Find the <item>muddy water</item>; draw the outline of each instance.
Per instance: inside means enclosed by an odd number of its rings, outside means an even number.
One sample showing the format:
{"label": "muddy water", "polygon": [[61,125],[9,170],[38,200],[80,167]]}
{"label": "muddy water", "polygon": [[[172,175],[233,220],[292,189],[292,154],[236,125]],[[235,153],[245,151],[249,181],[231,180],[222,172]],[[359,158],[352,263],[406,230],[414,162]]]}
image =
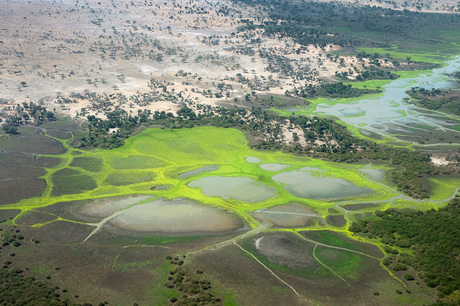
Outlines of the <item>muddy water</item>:
{"label": "muddy water", "polygon": [[180,178],[182,179],[186,179],[205,172],[210,172],[214,171],[218,169],[218,166],[216,165],[209,165],[211,166],[207,166],[200,168],[188,171],[180,174]]}
{"label": "muddy water", "polygon": [[[412,78],[401,78],[393,81],[383,87],[383,95],[377,97],[360,100],[355,103],[342,104],[340,103],[332,106],[325,104],[319,104],[313,114],[324,114],[337,116],[346,123],[365,131],[382,135],[392,136],[401,132],[409,133],[415,136],[428,132],[433,129],[437,129],[458,135],[460,131],[448,130],[454,125],[458,125],[458,122],[455,123],[449,122],[448,118],[442,118],[430,116],[426,112],[420,111],[413,105],[404,102],[404,99],[409,97],[405,92],[413,87],[419,87],[428,89],[437,88],[449,88],[454,85],[447,74],[452,73],[460,69],[460,57],[456,57],[447,63],[445,67],[435,69],[428,73]],[[440,138],[438,142],[443,142]]]}
{"label": "muddy water", "polygon": [[380,169],[363,168],[358,171],[368,176],[370,179],[378,181],[383,181],[384,177],[384,170]]}
{"label": "muddy water", "polygon": [[314,221],[321,222],[321,218],[317,212],[302,205],[298,204],[290,204],[284,205],[277,206],[267,209],[263,209],[255,211],[253,215],[258,220],[263,223],[267,223],[277,227],[302,227],[306,226],[311,225]]}
{"label": "muddy water", "polygon": [[246,160],[249,163],[259,163],[262,161],[259,158],[250,156],[251,157],[247,157]]}
{"label": "muddy water", "polygon": [[112,199],[108,198],[87,202],[80,207],[79,213],[83,215],[94,217],[106,217],[111,215],[119,211],[127,208],[133,205],[146,200],[150,198],[150,196],[136,196],[132,197],[129,197],[117,199]]}
{"label": "muddy water", "polygon": [[346,180],[340,178],[316,176],[313,173],[296,170],[294,171],[281,173],[273,176],[273,180],[284,185],[283,187],[290,193],[296,197],[313,199],[318,200],[328,200],[344,198],[354,196],[359,196],[372,193],[372,190],[362,187],[357,186]]}
{"label": "muddy water", "polygon": [[261,164],[260,167],[261,168],[265,170],[272,171],[277,171],[290,167],[290,165],[275,163],[270,163],[266,164]]}
{"label": "muddy water", "polygon": [[266,186],[250,178],[244,177],[230,177],[214,176],[212,177],[206,177],[190,182],[188,185],[193,188],[198,187],[202,188],[203,193],[208,196],[218,196],[224,198],[232,198],[244,202],[252,203],[265,200],[276,195],[275,189]]}
{"label": "muddy water", "polygon": [[231,214],[216,208],[199,205],[192,201],[187,199],[177,199],[173,200],[159,199],[148,203],[131,207],[110,221],[111,225],[123,230],[139,232],[156,232],[180,234],[187,234],[201,232],[216,232],[233,230],[242,227],[242,222]]}

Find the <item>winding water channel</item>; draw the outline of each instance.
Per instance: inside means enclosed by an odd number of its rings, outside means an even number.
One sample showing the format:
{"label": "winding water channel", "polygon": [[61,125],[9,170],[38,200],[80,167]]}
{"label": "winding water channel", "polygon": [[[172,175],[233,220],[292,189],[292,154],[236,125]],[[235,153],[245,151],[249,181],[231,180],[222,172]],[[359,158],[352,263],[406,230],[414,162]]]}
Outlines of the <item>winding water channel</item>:
{"label": "winding water channel", "polygon": [[[428,147],[438,145],[453,146],[458,145],[458,141],[448,141],[449,137],[454,137],[460,134],[459,130],[452,129],[460,124],[460,118],[452,115],[421,109],[404,101],[409,97],[405,92],[413,87],[418,87],[428,89],[438,88],[439,89],[452,88],[456,83],[447,75],[460,70],[460,55],[446,62],[445,66],[435,69],[412,78],[399,78],[382,87],[382,94],[350,103],[338,103],[332,106],[326,103],[318,104],[316,109],[312,114],[317,115],[334,115],[344,122],[359,129],[361,133],[367,136],[377,135],[389,137],[397,141],[405,141]],[[426,137],[428,141],[421,140]],[[442,136],[436,134],[442,132]],[[430,136],[425,137],[426,133]]]}

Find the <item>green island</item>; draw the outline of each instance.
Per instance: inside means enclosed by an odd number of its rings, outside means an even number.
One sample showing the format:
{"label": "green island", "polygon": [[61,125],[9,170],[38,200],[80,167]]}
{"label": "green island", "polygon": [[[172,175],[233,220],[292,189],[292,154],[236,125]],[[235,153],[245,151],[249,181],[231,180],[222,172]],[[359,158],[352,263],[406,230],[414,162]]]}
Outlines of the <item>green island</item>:
{"label": "green island", "polygon": [[[124,1],[120,4],[86,1],[82,4],[31,3],[7,4],[11,11],[27,7],[27,20],[41,26],[35,15],[87,26],[80,31],[41,31],[36,41],[56,59],[67,56],[79,58],[81,64],[62,68],[62,61],[22,71],[10,55],[28,59],[27,52],[5,51],[0,73],[9,76],[0,82],[6,98],[1,97],[0,168],[0,305],[460,305],[460,119],[459,115],[460,19],[453,6],[437,6],[438,13],[424,1],[417,4],[378,1],[378,6],[321,2],[233,0],[222,3],[199,1],[194,4],[179,0],[170,2]],[[58,86],[59,93],[38,92],[41,85],[52,91],[41,79]],[[24,77],[14,87],[8,82]]]}

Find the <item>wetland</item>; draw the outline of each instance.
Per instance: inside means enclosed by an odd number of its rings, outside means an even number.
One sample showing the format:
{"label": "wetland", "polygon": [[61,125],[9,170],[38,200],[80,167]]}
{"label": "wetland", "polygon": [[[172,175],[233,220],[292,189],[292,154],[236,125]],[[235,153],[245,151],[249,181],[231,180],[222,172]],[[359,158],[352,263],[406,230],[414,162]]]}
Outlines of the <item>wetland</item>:
{"label": "wetland", "polygon": [[459,116],[448,107],[428,108],[411,100],[410,92],[430,93],[430,103],[438,100],[431,93],[446,93],[457,98],[460,43],[457,3],[414,1],[375,2],[345,3],[282,1],[267,5],[265,0],[200,1],[122,1],[110,3],[90,0],[83,3],[22,0],[4,3],[1,49],[0,79],[0,257],[2,261],[0,301],[7,304],[42,304],[177,305],[209,304],[222,305],[418,305],[454,303],[460,289],[455,262],[458,248],[458,195],[460,191]]}

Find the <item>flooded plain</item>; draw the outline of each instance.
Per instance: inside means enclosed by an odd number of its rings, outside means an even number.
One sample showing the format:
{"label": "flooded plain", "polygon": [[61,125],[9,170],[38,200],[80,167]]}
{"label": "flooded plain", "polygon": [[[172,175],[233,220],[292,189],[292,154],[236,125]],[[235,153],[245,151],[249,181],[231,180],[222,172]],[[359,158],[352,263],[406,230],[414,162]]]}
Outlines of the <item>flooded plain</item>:
{"label": "flooded plain", "polygon": [[196,169],[191,170],[180,174],[180,178],[182,179],[186,179],[197,175],[206,172],[211,172],[217,170],[219,167],[216,165],[209,165],[211,166],[207,166]]}
{"label": "flooded plain", "polygon": [[214,176],[212,177],[205,177],[191,182],[187,185],[193,188],[197,187],[202,188],[203,195],[212,196],[218,196],[226,199],[230,198],[245,202],[253,203],[265,200],[274,197],[276,193],[275,189],[268,187],[261,183],[253,179],[245,177],[230,177]]}
{"label": "flooded plain", "polygon": [[114,218],[109,221],[110,225],[126,231],[143,232],[156,232],[160,233],[189,235],[190,233],[209,232],[218,232],[234,230],[242,227],[244,225],[234,215],[221,209],[200,205],[188,199],[175,199],[173,200],[159,199],[143,204],[133,206],[119,214]]}
{"label": "flooded plain", "polygon": [[265,164],[261,164],[260,167],[262,169],[270,171],[278,171],[282,170],[291,166],[291,165],[276,163],[269,163]]}
{"label": "flooded plain", "polygon": [[[413,87],[418,87],[427,89],[440,88],[451,88],[455,85],[448,75],[458,70],[460,66],[460,57],[456,57],[448,62],[446,66],[432,70],[412,78],[399,78],[382,87],[383,94],[364,99],[351,103],[339,103],[332,105],[325,103],[319,103],[313,115],[330,115],[338,117],[344,122],[360,129],[362,133],[370,136],[374,134],[391,137],[395,137],[399,140],[417,142],[421,140],[420,135],[428,139],[438,135],[431,142],[444,143],[445,139],[459,135],[460,131],[453,129],[453,127],[459,125],[459,118],[452,116],[441,116],[435,112],[420,109],[404,101],[410,97],[405,92]],[[443,133],[437,135],[432,131],[438,131]]]}
{"label": "flooded plain", "polygon": [[273,180],[281,184],[285,184],[283,186],[288,192],[297,197],[318,200],[331,200],[345,198],[355,196],[360,196],[372,193],[373,191],[367,188],[358,186],[344,179],[334,177],[316,176],[314,173],[297,170],[281,173],[273,176]]}
{"label": "flooded plain", "polygon": [[277,227],[287,227],[291,228],[298,227],[305,227],[317,224],[324,224],[321,215],[316,211],[301,204],[292,203],[294,204],[281,205],[266,209],[261,209],[254,212],[253,215],[256,219],[262,223],[271,225]]}
{"label": "flooded plain", "polygon": [[364,168],[359,170],[359,171],[367,176],[371,179],[377,181],[383,181],[385,172],[383,169],[377,169],[367,168]]}

